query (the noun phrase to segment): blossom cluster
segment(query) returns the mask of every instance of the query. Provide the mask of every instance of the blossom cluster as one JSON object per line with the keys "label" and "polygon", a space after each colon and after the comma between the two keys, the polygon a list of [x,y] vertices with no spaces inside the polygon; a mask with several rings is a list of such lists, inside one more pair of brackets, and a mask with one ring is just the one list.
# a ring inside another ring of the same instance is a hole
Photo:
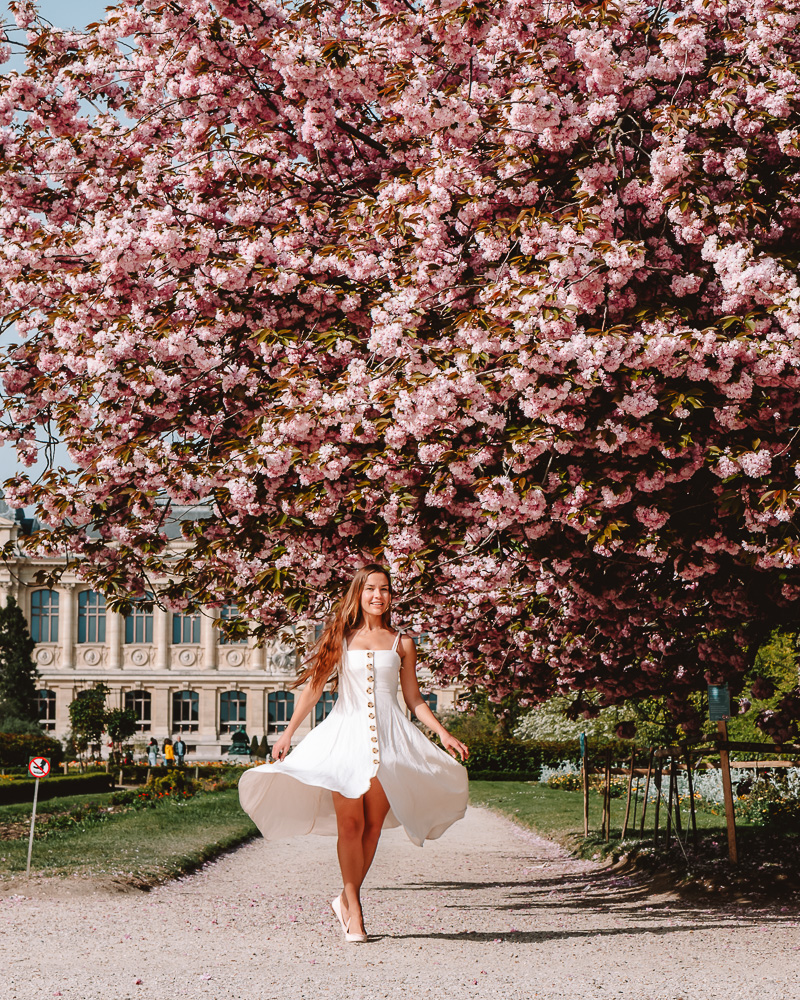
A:
{"label": "blossom cluster", "polygon": [[[39,552],[71,552],[85,576],[112,597],[153,591],[168,606],[236,601],[264,633],[323,610],[355,565],[379,555],[396,572],[400,616],[432,634],[438,676],[535,701],[555,693],[596,690],[604,704],[661,693],[689,731],[699,724],[689,696],[707,682],[729,681],[736,694],[754,642],[797,614],[800,387],[800,301],[795,254],[800,226],[800,1],[626,0],[613,6],[532,0],[320,3],[122,0],[84,33],[57,31],[39,20],[34,0],[15,0],[16,39],[25,31],[26,69],[0,78],[0,310],[25,340],[4,359],[5,438],[32,462],[49,429],[57,428],[76,468],[7,486],[8,503],[35,504],[51,529],[33,543]],[[185,542],[177,556],[166,540],[177,519]]]}

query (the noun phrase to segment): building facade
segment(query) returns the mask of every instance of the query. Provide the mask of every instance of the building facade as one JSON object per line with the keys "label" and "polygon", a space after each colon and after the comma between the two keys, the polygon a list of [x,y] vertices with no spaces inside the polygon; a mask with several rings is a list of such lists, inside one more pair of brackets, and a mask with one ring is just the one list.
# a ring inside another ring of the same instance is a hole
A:
{"label": "building facade", "polygon": [[[103,682],[110,688],[109,707],[132,708],[137,715],[139,734],[146,739],[182,735],[196,759],[220,758],[231,744],[231,733],[241,729],[271,743],[290,719],[299,690],[291,688],[297,674],[298,659],[294,645],[276,639],[258,647],[252,640],[238,642],[227,639],[214,624],[215,617],[234,617],[239,610],[233,605],[192,614],[140,609],[125,617],[107,608],[104,597],[69,573],[52,589],[35,584],[35,573],[48,565],[48,560],[28,557],[24,551],[23,521],[6,508],[0,515],[0,545],[15,539],[18,557],[0,565],[0,601],[13,595],[23,611],[36,645],[34,655],[40,676],[39,711],[42,726],[60,740],[70,733],[68,707],[79,691]],[[436,712],[455,711],[459,692],[455,689],[431,689],[425,698]],[[326,717],[337,695],[326,691],[296,736],[297,740]],[[426,692],[430,677],[422,668],[419,681]],[[313,638],[314,624],[306,638]]]}

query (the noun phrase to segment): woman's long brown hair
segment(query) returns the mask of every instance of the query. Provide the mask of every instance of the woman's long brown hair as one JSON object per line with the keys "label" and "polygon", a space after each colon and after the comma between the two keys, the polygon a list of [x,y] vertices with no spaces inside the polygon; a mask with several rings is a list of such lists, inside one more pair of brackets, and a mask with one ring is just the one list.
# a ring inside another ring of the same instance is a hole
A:
{"label": "woman's long brown hair", "polygon": [[[313,649],[306,668],[292,686],[297,687],[307,682],[313,685],[321,685],[334,678],[334,688],[338,679],[338,670],[342,655],[345,636],[353,632],[363,624],[363,613],[361,607],[361,598],[367,578],[373,573],[382,573],[389,582],[389,593],[393,593],[389,571],[381,565],[374,563],[363,567],[356,572],[343,598],[339,601],[326,625],[320,638]],[[391,607],[382,615],[382,623],[386,628],[390,628],[391,616]]]}

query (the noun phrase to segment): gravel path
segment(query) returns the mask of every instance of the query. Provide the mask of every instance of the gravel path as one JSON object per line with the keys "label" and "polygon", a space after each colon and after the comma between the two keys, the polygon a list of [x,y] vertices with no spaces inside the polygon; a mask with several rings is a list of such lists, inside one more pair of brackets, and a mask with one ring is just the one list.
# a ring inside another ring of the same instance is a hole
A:
{"label": "gravel path", "polygon": [[756,908],[749,904],[711,909],[688,906],[667,895],[649,895],[633,880],[567,856],[558,847],[484,810],[470,809],[466,819],[420,851],[399,830],[386,833],[365,890],[365,916],[374,940],[364,945],[345,945],[327,902],[337,890],[334,839],[314,837],[271,843],[256,840],[183,879],[142,894],[72,879],[0,882],[0,997],[4,1000],[41,1000],[59,995],[67,1000],[177,1000],[183,996],[198,1000],[446,1000],[472,997],[508,1000],[800,1000],[800,914],[796,908]]}

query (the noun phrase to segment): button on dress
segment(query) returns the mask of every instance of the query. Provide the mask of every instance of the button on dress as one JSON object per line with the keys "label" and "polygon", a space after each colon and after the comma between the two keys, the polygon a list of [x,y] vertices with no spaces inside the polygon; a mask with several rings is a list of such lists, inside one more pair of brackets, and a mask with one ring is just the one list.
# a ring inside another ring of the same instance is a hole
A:
{"label": "button on dress", "polygon": [[450,825],[465,815],[468,795],[467,769],[429,740],[403,713],[397,698],[401,660],[396,648],[399,635],[392,650],[345,650],[339,675],[339,696],[330,714],[299,743],[284,761],[261,765],[246,771],[239,781],[240,803],[267,840],[309,834],[336,835],[337,827],[331,792],[336,791],[348,798],[358,798],[368,791],[373,776],[379,779],[391,806],[383,828],[403,826],[412,842],[421,847],[426,839],[437,839]]}

